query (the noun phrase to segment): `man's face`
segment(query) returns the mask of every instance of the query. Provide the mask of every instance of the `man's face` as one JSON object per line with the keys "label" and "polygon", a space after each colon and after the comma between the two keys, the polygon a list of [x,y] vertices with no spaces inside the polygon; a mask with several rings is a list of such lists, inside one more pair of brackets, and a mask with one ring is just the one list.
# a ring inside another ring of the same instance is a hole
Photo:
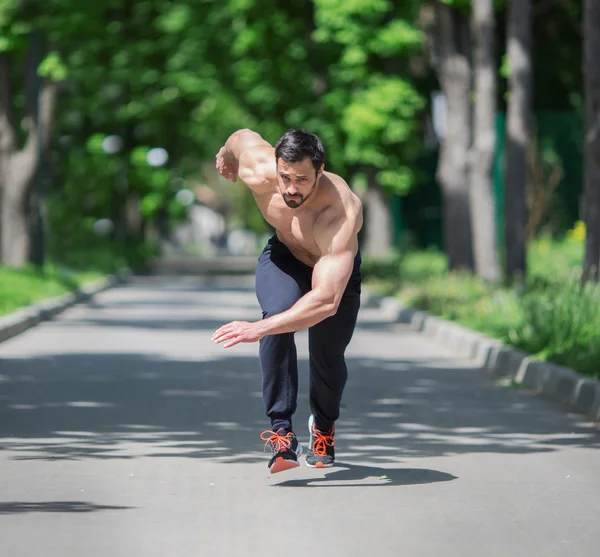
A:
{"label": "man's face", "polygon": [[316,172],[310,159],[306,157],[303,161],[295,163],[288,163],[280,158],[277,163],[278,184],[280,192],[287,206],[291,208],[298,208],[308,199],[315,189],[319,178],[322,174],[324,166],[322,165],[320,170]]}

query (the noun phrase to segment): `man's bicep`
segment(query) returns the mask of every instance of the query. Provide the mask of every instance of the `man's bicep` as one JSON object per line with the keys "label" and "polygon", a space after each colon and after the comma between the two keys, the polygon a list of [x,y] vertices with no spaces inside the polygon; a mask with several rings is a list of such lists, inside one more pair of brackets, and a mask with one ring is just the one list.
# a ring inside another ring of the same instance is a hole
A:
{"label": "man's bicep", "polygon": [[312,289],[320,291],[327,300],[332,302],[337,306],[344,292],[353,269],[354,263],[354,255],[352,249],[348,248],[321,257],[315,265],[313,270],[312,281]]}

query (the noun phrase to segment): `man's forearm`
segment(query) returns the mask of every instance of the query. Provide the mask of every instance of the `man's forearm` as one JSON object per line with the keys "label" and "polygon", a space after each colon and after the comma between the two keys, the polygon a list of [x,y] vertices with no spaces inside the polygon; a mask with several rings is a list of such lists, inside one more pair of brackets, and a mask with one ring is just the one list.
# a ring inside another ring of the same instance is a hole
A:
{"label": "man's forearm", "polygon": [[266,335],[280,334],[294,332],[311,327],[334,314],[337,308],[332,300],[325,300],[321,294],[314,290],[309,292],[299,300],[289,310],[265,319],[259,322],[262,332]]}

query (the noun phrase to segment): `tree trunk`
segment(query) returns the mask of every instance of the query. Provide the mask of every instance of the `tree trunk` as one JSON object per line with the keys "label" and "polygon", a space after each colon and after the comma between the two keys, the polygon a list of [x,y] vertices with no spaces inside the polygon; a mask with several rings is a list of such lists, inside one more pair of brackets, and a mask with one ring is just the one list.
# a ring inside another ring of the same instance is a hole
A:
{"label": "tree trunk", "polygon": [[[0,53],[0,176],[1,182],[0,209],[0,261],[6,265],[16,267],[25,266],[29,259],[31,247],[31,237],[28,201],[40,158],[49,145],[54,121],[54,112],[57,89],[56,83],[46,80],[40,81],[39,86],[35,86],[30,77],[36,72],[38,61],[29,53],[26,57],[28,79],[26,85],[28,135],[24,147],[19,149],[13,117],[13,98],[10,80],[10,66],[12,61],[10,53]],[[31,48],[35,48],[32,40]]]}
{"label": "tree trunk", "polygon": [[446,118],[444,135],[441,140],[440,156],[436,178],[442,190],[443,204],[443,228],[445,249],[451,269],[465,268],[473,271],[473,259],[471,229],[471,220],[469,208],[468,152],[471,138],[470,87],[470,42],[468,20],[457,10],[439,1],[436,4],[437,28],[435,32],[439,79],[446,102]]}
{"label": "tree trunk", "polygon": [[508,54],[510,62],[509,91],[505,160],[505,232],[506,270],[507,277],[526,276],[526,236],[527,220],[526,193],[528,176],[527,159],[527,150],[530,139],[532,100],[531,28],[531,0],[510,0],[508,12]]}
{"label": "tree trunk", "polygon": [[23,266],[28,262],[31,246],[27,205],[27,199],[28,187],[32,180],[35,171],[34,160],[23,153],[18,153],[5,160],[3,164],[5,182],[2,191],[2,199],[0,204],[2,208],[1,218],[2,234],[2,261],[4,265],[15,267]]}
{"label": "tree trunk", "polygon": [[377,184],[371,183],[363,196],[363,201],[365,205],[364,232],[364,248],[365,255],[374,258],[382,258],[388,256],[392,245],[392,227],[391,216],[388,202],[383,191]]}
{"label": "tree trunk", "polygon": [[584,194],[586,233],[586,245],[583,278],[584,283],[590,280],[598,282],[600,275],[600,57],[600,3],[596,0],[585,0],[584,9],[584,80],[585,102],[585,160],[584,165],[585,179]]}
{"label": "tree trunk", "polygon": [[473,225],[473,248],[477,275],[489,281],[498,281],[501,277],[498,254],[495,207],[492,174],[495,150],[496,82],[496,66],[494,58],[494,46],[495,22],[493,8],[493,0],[477,0],[472,6],[472,30],[474,38],[474,74],[475,82],[474,131],[473,146],[470,156],[471,166],[470,187],[471,201],[470,205]]}
{"label": "tree trunk", "polygon": [[16,132],[14,120],[12,101],[11,74],[12,57],[10,52],[0,52],[0,263],[2,260],[2,235],[4,207],[3,200],[10,171],[10,158],[15,149],[16,141]]}

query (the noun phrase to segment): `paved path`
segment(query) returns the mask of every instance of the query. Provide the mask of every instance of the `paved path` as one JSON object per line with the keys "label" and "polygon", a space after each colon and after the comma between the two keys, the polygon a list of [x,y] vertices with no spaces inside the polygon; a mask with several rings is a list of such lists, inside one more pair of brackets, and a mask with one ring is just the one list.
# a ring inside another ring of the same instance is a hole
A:
{"label": "paved path", "polygon": [[[251,281],[237,278],[216,286],[199,279],[154,278],[102,293],[91,306],[80,306],[0,346],[0,545],[2,557],[169,556],[245,557],[257,555],[383,557],[596,557],[600,551],[600,439],[597,429],[544,400],[497,385],[483,373],[405,327],[386,323],[374,308],[362,307],[359,326],[348,354],[350,374],[338,429],[338,467],[328,471],[301,468],[270,477],[259,435],[268,426],[261,403],[256,344],[224,349],[209,342],[213,330],[226,321],[259,317]],[[307,436],[306,333],[296,335],[301,363],[300,397],[296,425],[303,442]]]}

